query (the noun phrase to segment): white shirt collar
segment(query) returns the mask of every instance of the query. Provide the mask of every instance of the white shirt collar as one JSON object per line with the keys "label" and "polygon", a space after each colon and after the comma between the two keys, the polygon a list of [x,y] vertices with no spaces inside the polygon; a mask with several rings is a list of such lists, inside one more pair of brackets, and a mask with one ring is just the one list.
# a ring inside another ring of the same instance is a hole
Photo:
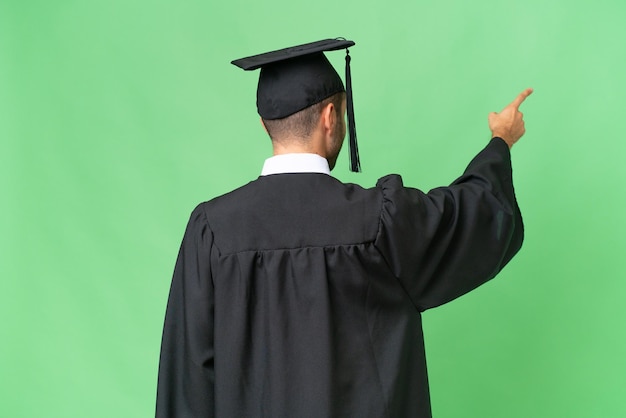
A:
{"label": "white shirt collar", "polygon": [[327,160],[319,155],[310,153],[292,153],[286,154],[276,155],[265,160],[261,174],[263,176],[275,174],[294,173],[320,173],[330,175],[330,170]]}

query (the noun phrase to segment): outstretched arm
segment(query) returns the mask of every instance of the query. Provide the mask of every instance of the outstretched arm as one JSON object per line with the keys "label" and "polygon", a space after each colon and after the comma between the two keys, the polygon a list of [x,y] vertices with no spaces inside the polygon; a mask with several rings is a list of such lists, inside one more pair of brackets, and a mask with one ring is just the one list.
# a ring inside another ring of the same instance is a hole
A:
{"label": "outstretched arm", "polygon": [[494,138],[471,162],[462,176],[449,186],[433,189],[428,194],[412,188],[404,187],[399,176],[389,176],[380,180],[378,185],[382,188],[385,201],[382,217],[382,226],[376,245],[387,260],[391,268],[410,296],[419,310],[425,310],[445,303],[468,292],[494,277],[511,259],[521,247],[524,233],[522,217],[515,197],[509,148],[524,134],[523,117],[518,107],[533,90],[527,89],[499,113],[489,114],[489,123]]}

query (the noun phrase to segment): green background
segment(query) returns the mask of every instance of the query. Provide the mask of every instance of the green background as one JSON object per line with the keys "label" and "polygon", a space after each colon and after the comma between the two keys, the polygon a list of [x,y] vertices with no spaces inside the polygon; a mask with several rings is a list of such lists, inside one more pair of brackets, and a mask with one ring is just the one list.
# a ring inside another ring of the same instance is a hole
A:
{"label": "green background", "polygon": [[[370,187],[385,173],[401,173],[407,185],[427,189],[451,182],[488,140],[487,113],[500,110],[527,86],[536,90],[523,106],[528,134],[513,148],[515,183],[527,230],[523,250],[495,280],[452,303],[424,314],[433,407],[435,417],[626,417],[625,251],[626,247],[624,136],[626,85],[626,6],[622,0],[433,1],[269,1],[77,0],[34,1],[0,0],[0,319],[0,417],[148,417],[153,415],[161,329],[171,274],[185,224],[194,206],[255,178],[272,148],[259,124],[254,103],[257,74],[244,72],[228,63],[238,57],[340,35],[357,42],[351,50],[356,116],[364,173],[350,174],[345,149],[333,174],[340,179]],[[343,52],[330,54],[331,61],[343,69]]]}

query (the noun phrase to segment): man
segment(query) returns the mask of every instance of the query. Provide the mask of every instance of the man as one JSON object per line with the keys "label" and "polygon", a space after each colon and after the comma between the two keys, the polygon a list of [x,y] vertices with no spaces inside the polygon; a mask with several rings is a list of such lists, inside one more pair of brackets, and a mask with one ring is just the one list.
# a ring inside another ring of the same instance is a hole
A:
{"label": "man", "polygon": [[[471,162],[463,175],[452,184],[426,193],[404,186],[399,175],[385,176],[371,189],[343,183],[330,176],[346,132],[344,114],[351,105],[339,77],[322,52],[352,45],[351,41],[328,40],[237,61],[243,67],[261,67],[256,103],[272,142],[275,156],[266,160],[261,177],[236,190],[198,206],[192,213],[180,250],[170,292],[163,335],[156,413],[158,417],[431,417],[431,412],[420,313],[456,298],[494,277],[522,246],[523,226],[512,183],[509,148],[525,133],[519,106],[532,91],[526,90],[501,112],[488,115],[493,139]],[[358,157],[355,138],[351,138],[352,155]]]}

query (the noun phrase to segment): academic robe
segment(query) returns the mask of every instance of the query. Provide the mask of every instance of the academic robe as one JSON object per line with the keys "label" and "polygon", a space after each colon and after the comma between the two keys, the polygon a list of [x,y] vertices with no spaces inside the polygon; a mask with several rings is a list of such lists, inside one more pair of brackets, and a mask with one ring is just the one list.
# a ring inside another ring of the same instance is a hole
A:
{"label": "academic robe", "polygon": [[494,277],[522,246],[523,224],[514,193],[508,145],[496,137],[471,162],[462,176],[449,186],[425,192],[404,186],[400,175],[383,176],[373,188],[365,189],[319,173],[265,175],[230,193],[199,205],[192,213],[183,240],[173,276],[165,320],[158,381],[156,417],[431,417],[431,410],[420,312],[453,300]]}

